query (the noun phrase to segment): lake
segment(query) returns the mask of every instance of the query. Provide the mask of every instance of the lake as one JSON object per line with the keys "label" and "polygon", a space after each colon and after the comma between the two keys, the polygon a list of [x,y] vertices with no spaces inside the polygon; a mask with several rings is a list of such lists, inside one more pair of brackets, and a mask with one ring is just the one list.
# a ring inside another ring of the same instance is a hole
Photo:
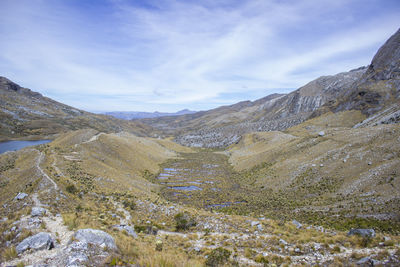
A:
{"label": "lake", "polygon": [[20,141],[12,141],[0,142],[0,154],[5,152],[8,151],[13,151],[21,149],[28,146],[31,146],[43,144],[51,142],[53,140],[36,140],[32,141],[22,140]]}

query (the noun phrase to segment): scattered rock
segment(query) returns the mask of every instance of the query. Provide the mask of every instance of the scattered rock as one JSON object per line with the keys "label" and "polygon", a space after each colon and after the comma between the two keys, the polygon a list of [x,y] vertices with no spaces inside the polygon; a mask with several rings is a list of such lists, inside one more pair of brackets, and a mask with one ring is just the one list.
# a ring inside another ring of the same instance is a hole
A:
{"label": "scattered rock", "polygon": [[357,265],[370,266],[375,266],[379,264],[380,264],[380,262],[369,257],[365,257],[361,259],[357,262]]}
{"label": "scattered rock", "polygon": [[67,263],[67,265],[65,265],[70,267],[75,266],[82,266],[80,265],[86,266],[85,262],[86,264],[89,260],[86,254],[82,252],[75,252],[68,256]]}
{"label": "scattered rock", "polygon": [[252,221],[251,224],[252,228],[253,227],[260,224],[260,222],[258,221]]}
{"label": "scattered rock", "polygon": [[41,207],[33,207],[31,212],[31,216],[37,217],[35,216],[41,216],[45,214],[46,213],[46,209],[45,209]]}
{"label": "scattered rock", "polygon": [[368,165],[372,165],[372,162],[370,161],[369,160]]}
{"label": "scattered rock", "polygon": [[114,228],[116,228],[120,230],[121,231],[126,231],[128,235],[132,236],[132,237],[136,238],[138,237],[133,227],[126,225],[122,225],[122,224],[120,225],[115,225]]}
{"label": "scattered rock", "polygon": [[285,240],[281,239],[279,239],[279,242],[284,245],[288,245],[288,244]]}
{"label": "scattered rock", "polygon": [[302,228],[303,225],[296,220],[293,220],[292,222],[296,227],[298,229]]}
{"label": "scattered rock", "polygon": [[104,248],[105,247],[112,249],[117,249],[115,242],[112,236],[105,232],[100,230],[92,229],[81,229],[77,231],[76,231],[73,237],[77,240],[91,244],[93,244]]}
{"label": "scattered rock", "polygon": [[325,135],[325,132],[323,131],[321,131],[317,134],[322,137],[323,136]]}
{"label": "scattered rock", "polygon": [[15,196],[14,200],[22,200],[28,196],[28,194],[24,193],[20,193],[22,192],[18,193],[16,197]]}
{"label": "scattered rock", "polygon": [[348,232],[348,236],[355,235],[359,235],[363,237],[370,237],[372,238],[376,236],[374,229],[352,229]]}
{"label": "scattered rock", "polygon": [[42,232],[27,238],[17,245],[16,249],[18,254],[22,253],[27,250],[29,249],[34,250],[41,250],[46,249],[50,250],[50,249],[54,248],[54,241],[50,234],[48,233]]}

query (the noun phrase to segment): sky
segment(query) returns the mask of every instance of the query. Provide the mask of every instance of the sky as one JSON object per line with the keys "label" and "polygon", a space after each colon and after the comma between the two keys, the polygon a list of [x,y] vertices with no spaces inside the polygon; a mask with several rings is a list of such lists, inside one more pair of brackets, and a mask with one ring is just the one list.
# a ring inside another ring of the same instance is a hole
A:
{"label": "sky", "polygon": [[273,93],[288,93],[323,75],[330,75],[368,65],[378,49],[400,26],[400,0],[269,0],[162,0],[158,1],[86,0],[0,0],[0,75],[8,78],[17,83],[63,103],[92,112],[113,111],[151,111],[172,112],[187,108],[193,110],[205,110],[246,100],[254,100]]}

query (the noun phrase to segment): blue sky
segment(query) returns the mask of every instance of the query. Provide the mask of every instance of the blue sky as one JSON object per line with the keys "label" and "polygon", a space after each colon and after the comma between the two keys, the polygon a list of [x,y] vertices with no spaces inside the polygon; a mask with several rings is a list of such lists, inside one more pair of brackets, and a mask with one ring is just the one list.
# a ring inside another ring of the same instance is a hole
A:
{"label": "blue sky", "polygon": [[0,74],[22,85],[61,102],[90,111],[160,111],[169,112],[187,108],[194,110],[204,110],[245,100],[254,100],[276,92],[289,92],[322,75],[330,75],[369,64],[376,51],[400,26],[400,0],[296,0],[290,1],[276,0],[227,1],[223,0],[189,1],[167,0],[161,1],[85,0],[0,0]]}

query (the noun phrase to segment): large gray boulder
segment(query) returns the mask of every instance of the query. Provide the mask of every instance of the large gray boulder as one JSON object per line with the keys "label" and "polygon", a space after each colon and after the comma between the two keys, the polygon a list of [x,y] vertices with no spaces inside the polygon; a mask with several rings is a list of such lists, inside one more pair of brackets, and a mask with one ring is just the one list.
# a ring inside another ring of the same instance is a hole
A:
{"label": "large gray boulder", "polygon": [[27,238],[17,245],[16,250],[18,254],[22,253],[27,250],[41,250],[46,249],[51,250],[49,249],[54,248],[54,240],[49,233],[42,232]]}
{"label": "large gray boulder", "polygon": [[105,232],[100,230],[92,229],[81,229],[77,231],[76,231],[74,235],[74,238],[82,242],[91,244],[99,246],[103,248],[116,249],[117,249],[115,242],[112,236]]}
{"label": "large gray boulder", "polygon": [[348,236],[355,235],[359,235],[359,236],[372,238],[376,236],[374,229],[352,229],[348,232]]}
{"label": "large gray boulder", "polygon": [[33,207],[31,212],[31,216],[41,216],[45,214],[46,213],[46,209],[45,209],[41,207]]}

